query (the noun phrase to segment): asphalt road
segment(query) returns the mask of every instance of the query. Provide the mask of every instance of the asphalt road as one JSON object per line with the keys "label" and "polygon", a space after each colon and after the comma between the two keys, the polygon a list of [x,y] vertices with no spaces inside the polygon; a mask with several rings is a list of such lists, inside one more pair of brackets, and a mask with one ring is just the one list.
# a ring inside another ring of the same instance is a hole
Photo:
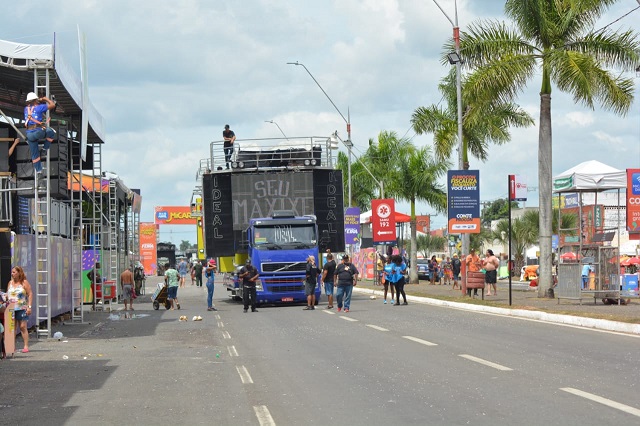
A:
{"label": "asphalt road", "polygon": [[[63,340],[34,341],[31,352],[0,362],[0,379],[10,387],[1,393],[0,412],[4,424],[156,424],[161,421],[182,424],[259,425],[345,424],[350,425],[403,424],[491,425],[534,424],[591,425],[635,425],[640,423],[638,337],[414,303],[404,306],[383,305],[381,300],[355,294],[350,314],[327,311],[324,299],[315,311],[302,311],[302,306],[261,307],[257,313],[243,313],[241,305],[229,300],[221,285],[216,287],[216,312],[206,312],[205,290],[189,286],[178,293],[183,310],[154,312],[149,302],[136,304],[135,318],[126,318],[124,313],[86,313],[87,324],[58,326],[66,336]],[[179,315],[187,315],[189,322],[178,321]],[[195,314],[203,317],[202,321],[190,321]]]}

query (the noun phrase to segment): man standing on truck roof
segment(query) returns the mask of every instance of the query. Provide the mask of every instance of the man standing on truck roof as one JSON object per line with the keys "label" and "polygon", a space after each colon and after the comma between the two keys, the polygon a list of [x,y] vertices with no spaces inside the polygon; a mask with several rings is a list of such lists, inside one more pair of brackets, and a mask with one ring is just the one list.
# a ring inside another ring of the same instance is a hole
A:
{"label": "man standing on truck roof", "polygon": [[230,129],[230,125],[226,124],[223,133],[223,137],[224,143],[223,143],[226,166],[226,169],[230,169],[229,168],[233,151],[233,145],[236,138],[235,133]]}
{"label": "man standing on truck roof", "polygon": [[240,271],[238,277],[243,279],[243,299],[244,307],[243,311],[245,314],[248,310],[249,304],[249,299],[251,299],[251,312],[257,312],[256,305],[256,281],[259,275],[257,269],[251,264],[251,260],[247,259],[244,267]]}
{"label": "man standing on truck roof", "polygon": [[345,254],[342,258],[342,263],[337,266],[334,277],[334,281],[337,285],[336,297],[338,306],[338,312],[340,312],[344,305],[344,312],[347,313],[350,311],[350,303],[353,286],[356,285],[359,272],[355,266],[350,261],[349,255]]}

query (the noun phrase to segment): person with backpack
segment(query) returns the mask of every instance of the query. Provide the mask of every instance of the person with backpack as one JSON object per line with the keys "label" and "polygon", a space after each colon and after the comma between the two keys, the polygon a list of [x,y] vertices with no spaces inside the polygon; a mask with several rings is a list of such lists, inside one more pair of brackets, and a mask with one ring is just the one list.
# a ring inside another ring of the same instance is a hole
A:
{"label": "person with backpack", "polygon": [[349,255],[345,254],[342,258],[342,263],[337,266],[334,278],[334,282],[337,286],[336,297],[338,306],[337,311],[340,313],[344,305],[344,312],[347,313],[350,311],[350,304],[352,291],[354,286],[357,285],[357,280],[359,273],[357,269],[350,261]]}

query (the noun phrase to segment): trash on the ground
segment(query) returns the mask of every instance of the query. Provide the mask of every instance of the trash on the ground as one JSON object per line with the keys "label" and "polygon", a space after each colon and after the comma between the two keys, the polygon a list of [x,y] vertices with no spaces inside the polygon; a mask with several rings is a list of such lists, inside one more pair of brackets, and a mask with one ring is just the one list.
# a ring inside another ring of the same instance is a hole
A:
{"label": "trash on the ground", "polygon": [[109,320],[114,321],[120,320],[120,315],[116,314],[110,314],[109,316]]}
{"label": "trash on the ground", "polygon": [[179,321],[186,321],[188,320],[186,316],[184,315],[183,315],[179,317]]}
{"label": "trash on the ground", "polygon": [[369,298],[372,300],[376,300],[378,298],[374,295],[371,295]]}
{"label": "trash on the ground", "polygon": [[202,321],[202,317],[200,316],[194,316],[192,319],[192,321]]}
{"label": "trash on the ground", "polygon": [[67,360],[70,358],[66,355],[63,355],[63,360]]}
{"label": "trash on the ground", "polygon": [[60,340],[64,337],[62,332],[58,331],[59,332],[55,332],[53,336],[54,339]]}
{"label": "trash on the ground", "polygon": [[216,358],[220,358],[220,354],[218,352],[216,355]]}

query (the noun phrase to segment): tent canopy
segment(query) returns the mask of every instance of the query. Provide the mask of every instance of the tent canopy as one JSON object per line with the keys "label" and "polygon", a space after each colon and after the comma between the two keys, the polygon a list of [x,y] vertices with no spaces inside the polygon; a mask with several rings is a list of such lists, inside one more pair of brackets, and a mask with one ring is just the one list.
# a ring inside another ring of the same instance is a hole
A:
{"label": "tent canopy", "polygon": [[596,192],[615,189],[622,189],[626,188],[626,172],[623,170],[619,170],[595,160],[591,160],[577,165],[554,177],[553,182],[553,189],[555,193],[570,192]]}
{"label": "tent canopy", "polygon": [[[410,216],[396,211],[395,214],[395,222],[398,223],[405,223],[409,222],[411,218]],[[372,212],[370,209],[369,211],[365,212],[360,215],[360,223],[362,224],[366,224],[371,222]]]}

